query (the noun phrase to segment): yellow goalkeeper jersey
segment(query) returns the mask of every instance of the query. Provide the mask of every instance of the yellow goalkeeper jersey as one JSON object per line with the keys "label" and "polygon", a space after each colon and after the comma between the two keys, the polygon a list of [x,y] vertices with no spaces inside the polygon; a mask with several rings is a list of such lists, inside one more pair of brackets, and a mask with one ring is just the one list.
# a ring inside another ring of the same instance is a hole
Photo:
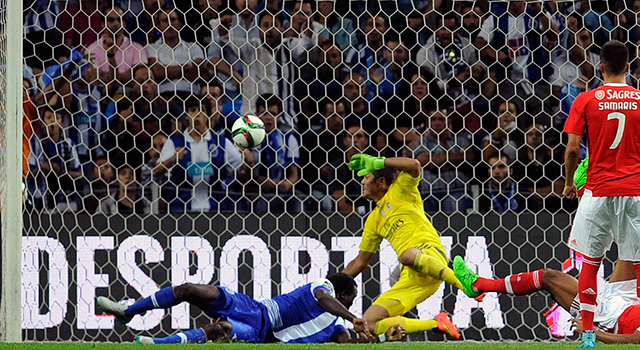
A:
{"label": "yellow goalkeeper jersey", "polygon": [[382,239],[386,238],[399,256],[407,249],[413,247],[422,247],[429,245],[442,248],[439,235],[425,214],[421,196],[418,190],[419,177],[415,178],[408,173],[403,171],[390,186],[386,194],[378,201],[376,206],[369,215],[365,223],[360,247],[361,251],[375,253],[378,249]]}

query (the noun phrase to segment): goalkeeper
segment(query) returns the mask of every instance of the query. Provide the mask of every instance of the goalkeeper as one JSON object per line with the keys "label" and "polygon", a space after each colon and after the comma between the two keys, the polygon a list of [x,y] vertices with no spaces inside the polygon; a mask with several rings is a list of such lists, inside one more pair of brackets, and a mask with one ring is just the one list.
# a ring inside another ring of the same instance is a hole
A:
{"label": "goalkeeper", "polygon": [[[393,325],[400,324],[409,333],[437,329],[459,339],[459,333],[445,311],[438,314],[434,320],[410,319],[402,316],[435,292],[443,281],[462,289],[462,285],[448,265],[448,260],[438,233],[427,218],[423,208],[423,203],[418,187],[421,176],[421,166],[418,160],[407,158],[393,158],[375,157],[364,154],[355,154],[349,164],[349,169],[358,171],[357,176],[362,176],[363,196],[375,202],[376,206],[369,215],[365,223],[358,255],[342,272],[355,277],[368,266],[370,260],[378,249],[383,239],[387,239],[397,254],[403,268],[399,281],[375,300],[373,304],[365,311],[363,318],[367,321],[372,333],[382,334]],[[401,172],[396,176],[396,169]]]}

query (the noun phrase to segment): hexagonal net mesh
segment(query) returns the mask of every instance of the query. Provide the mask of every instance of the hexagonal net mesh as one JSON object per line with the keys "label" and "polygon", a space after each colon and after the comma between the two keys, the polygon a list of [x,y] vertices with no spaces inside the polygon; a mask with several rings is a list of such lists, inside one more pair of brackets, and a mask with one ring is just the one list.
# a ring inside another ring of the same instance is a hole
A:
{"label": "hexagonal net mesh", "polygon": [[[361,180],[346,165],[353,153],[415,157],[424,166],[420,185],[425,210],[440,233],[449,256],[464,255],[481,276],[500,276],[547,267],[574,273],[581,260],[566,248],[571,215],[578,202],[562,200],[564,146],[562,130],[570,105],[579,92],[601,85],[598,51],[610,37],[622,40],[634,54],[639,31],[634,10],[621,2],[479,2],[453,1],[317,1],[24,0],[24,114],[31,123],[25,180],[28,192],[23,250],[23,326],[25,340],[131,341],[136,334],[164,335],[212,322],[196,309],[182,305],[137,316],[126,328],[97,308],[94,300],[99,294],[129,303],[167,286],[187,283],[222,284],[258,299],[272,297],[342,268],[357,255],[364,218],[375,205],[362,197]],[[569,335],[568,315],[555,308],[547,294],[515,297],[490,294],[480,304],[445,285],[411,312],[417,317],[428,318],[445,309],[467,339],[552,339]],[[398,258],[385,243],[358,280],[359,296],[351,310],[359,315],[392,283]],[[230,128],[234,120],[247,113],[258,115],[265,124],[267,139],[254,149],[238,149],[231,140]],[[444,339],[442,335],[428,332],[428,339]],[[635,72],[629,84],[638,85]]]}

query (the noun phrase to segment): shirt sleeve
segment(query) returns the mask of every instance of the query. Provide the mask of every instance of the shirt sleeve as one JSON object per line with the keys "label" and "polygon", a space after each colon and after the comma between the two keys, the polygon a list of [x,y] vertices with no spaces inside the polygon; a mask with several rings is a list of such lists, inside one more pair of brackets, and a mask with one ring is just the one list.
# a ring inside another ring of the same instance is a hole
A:
{"label": "shirt sleeve", "polygon": [[174,142],[170,138],[166,140],[166,141],[162,148],[160,156],[157,163],[161,163],[166,161],[170,159],[175,154],[175,150],[176,150]]}
{"label": "shirt sleeve", "polygon": [[154,43],[149,45],[145,48],[147,56],[150,59],[158,59],[158,55],[159,45],[156,43]]}
{"label": "shirt sleeve", "polygon": [[418,185],[421,178],[421,174],[417,177],[413,177],[408,173],[404,171],[402,171],[398,176],[395,182],[404,189],[410,189],[417,188]]}
{"label": "shirt sleeve", "polygon": [[287,165],[295,164],[293,165],[299,165],[300,152],[299,149],[299,143],[297,138],[295,134],[288,134],[286,143],[287,155]]}
{"label": "shirt sleeve", "polygon": [[141,63],[147,64],[148,62],[148,55],[146,51],[140,44],[133,42],[130,44],[133,45],[133,46],[138,53],[138,61]]}
{"label": "shirt sleeve", "polygon": [[345,323],[344,319],[341,317],[337,317],[334,327],[334,331],[332,335],[332,336],[347,329]]}
{"label": "shirt sleeve", "polygon": [[81,169],[81,165],[77,151],[77,148],[75,144],[71,142],[69,142],[71,153],[69,161],[69,170],[79,171]]}
{"label": "shirt sleeve", "polygon": [[491,42],[492,38],[493,38],[492,35],[494,28],[495,17],[491,16],[488,16],[482,24],[481,29],[477,36],[477,37],[485,39],[487,42]]}
{"label": "shirt sleeve", "polygon": [[232,141],[226,138],[225,143],[225,153],[227,156],[227,161],[230,166],[235,170],[241,167],[242,163],[242,155],[239,149],[235,147]]}
{"label": "shirt sleeve", "polygon": [[581,94],[577,96],[571,107],[568,118],[565,123],[563,131],[566,133],[579,135],[583,136],[586,125],[585,104],[585,93],[581,93]]}
{"label": "shirt sleeve", "polygon": [[202,49],[199,45],[195,43],[191,43],[191,45],[189,49],[190,61],[194,61],[198,59],[204,59],[204,53]]}
{"label": "shirt sleeve", "polygon": [[333,297],[335,297],[335,292],[334,287],[328,279],[324,278],[315,281],[310,284],[310,289],[313,296],[315,299],[315,292],[322,288],[324,290],[328,293]]}
{"label": "shirt sleeve", "polygon": [[44,163],[44,156],[41,145],[40,139],[36,135],[32,135],[31,144],[31,151],[28,160],[30,169],[34,169],[39,168],[40,164]]}
{"label": "shirt sleeve", "polygon": [[222,56],[222,50],[218,43],[216,41],[212,41],[207,49],[207,60],[211,60],[215,58],[221,58]]}

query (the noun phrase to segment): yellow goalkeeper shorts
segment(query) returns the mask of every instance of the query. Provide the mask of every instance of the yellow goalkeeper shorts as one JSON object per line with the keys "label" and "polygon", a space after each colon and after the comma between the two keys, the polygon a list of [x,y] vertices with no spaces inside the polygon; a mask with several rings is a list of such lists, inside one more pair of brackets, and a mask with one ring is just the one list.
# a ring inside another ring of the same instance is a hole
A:
{"label": "yellow goalkeeper shorts", "polygon": [[[420,274],[411,268],[403,266],[400,278],[389,290],[385,292],[376,299],[373,304],[383,307],[389,312],[389,316],[395,316],[404,314],[412,309],[418,304],[426,299],[435,293],[440,285],[444,281]],[[442,252],[435,248],[422,248],[421,251],[426,254],[441,261],[443,264],[448,265],[448,261],[446,257]],[[390,312],[385,306],[387,300],[394,300],[399,302],[403,307],[402,313],[396,313]]]}

